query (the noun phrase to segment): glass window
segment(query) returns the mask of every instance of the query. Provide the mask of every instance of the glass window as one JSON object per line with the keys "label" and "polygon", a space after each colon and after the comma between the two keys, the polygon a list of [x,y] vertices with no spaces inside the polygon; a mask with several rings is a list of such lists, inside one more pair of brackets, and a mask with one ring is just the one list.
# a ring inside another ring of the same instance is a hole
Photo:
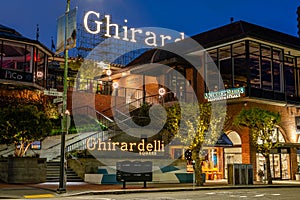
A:
{"label": "glass window", "polygon": [[284,69],[285,87],[287,95],[292,96],[296,95],[295,94],[295,62],[294,58],[289,56],[285,56],[284,61]]}
{"label": "glass window", "polygon": [[45,78],[44,78],[46,74],[46,64],[45,59],[46,61],[46,57],[45,53],[38,49],[36,49],[35,59],[36,63],[36,70],[35,74],[36,72],[35,78],[36,76],[36,83],[42,86],[44,85],[44,82]]}
{"label": "glass window", "polygon": [[250,73],[250,81],[251,87],[259,88],[261,87],[260,70],[260,59],[258,55],[250,55],[250,67],[249,65]]}
{"label": "glass window", "polygon": [[259,44],[255,42],[250,41],[249,44],[249,53],[255,55],[260,55]]}
{"label": "glass window", "polygon": [[233,44],[233,56],[244,55],[245,53],[245,42],[238,42],[240,43]]}
{"label": "glass window", "polygon": [[262,87],[263,89],[267,89],[271,90],[272,88],[272,74],[271,63],[271,59],[263,57],[262,59],[261,66],[261,73],[262,83]]}
{"label": "glass window", "polygon": [[282,61],[277,60],[273,60],[273,90],[278,91],[283,91],[281,86],[281,82],[282,68]]}
{"label": "glass window", "polygon": [[2,61],[1,66],[3,69],[7,69],[20,71],[24,71],[24,67],[26,66],[25,55],[28,53],[26,49],[25,51],[25,45],[23,44],[19,44],[11,42],[8,42],[4,41],[3,44],[3,52],[1,53],[2,57]]}
{"label": "glass window", "polygon": [[273,59],[278,60],[282,60],[282,54],[283,54],[281,49],[279,49],[273,48],[272,53],[273,51]]}
{"label": "glass window", "polygon": [[271,58],[271,48],[269,46],[261,45],[261,55],[264,57]]}
{"label": "glass window", "polygon": [[231,57],[231,46],[229,45],[221,48],[219,48],[219,60],[222,61],[220,60],[230,59]]}
{"label": "glass window", "polygon": [[232,88],[233,86],[233,74],[232,65],[232,61],[231,59],[227,59],[225,60],[221,60],[220,63],[220,71],[224,85],[225,88]]}
{"label": "glass window", "polygon": [[25,72],[32,73],[33,59],[33,47],[28,45],[26,47],[26,57],[24,65],[25,71]]}
{"label": "glass window", "polygon": [[229,45],[219,49],[219,68],[222,78],[221,76],[225,88],[232,88],[233,86],[233,74],[232,67],[231,50],[231,46]]}
{"label": "glass window", "polygon": [[234,87],[243,87],[247,86],[247,64],[246,57],[245,55],[241,55],[239,56],[233,57],[234,63]]}
{"label": "glass window", "polygon": [[213,61],[217,62],[218,57],[217,53],[218,55],[217,49],[212,49],[214,50],[209,50],[208,52],[210,57],[211,57]]}

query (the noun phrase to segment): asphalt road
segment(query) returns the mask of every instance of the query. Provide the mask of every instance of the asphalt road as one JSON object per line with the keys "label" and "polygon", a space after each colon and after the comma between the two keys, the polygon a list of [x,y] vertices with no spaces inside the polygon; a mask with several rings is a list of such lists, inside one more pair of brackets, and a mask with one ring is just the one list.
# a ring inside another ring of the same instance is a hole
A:
{"label": "asphalt road", "polygon": [[110,200],[197,200],[201,199],[210,200],[223,200],[246,199],[254,199],[265,200],[269,199],[276,200],[300,200],[300,188],[256,188],[254,189],[240,189],[232,190],[234,189],[210,190],[187,191],[163,192],[141,193],[122,194],[116,195],[88,195],[59,198],[58,199],[87,199]]}

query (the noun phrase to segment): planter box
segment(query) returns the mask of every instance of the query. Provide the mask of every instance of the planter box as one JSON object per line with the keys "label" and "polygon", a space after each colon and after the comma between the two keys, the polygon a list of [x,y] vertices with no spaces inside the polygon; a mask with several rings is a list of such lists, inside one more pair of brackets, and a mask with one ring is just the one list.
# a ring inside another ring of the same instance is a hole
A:
{"label": "planter box", "polygon": [[46,158],[39,158],[21,157],[23,158],[15,157],[10,157],[8,158],[2,158],[0,161],[0,179],[5,182],[8,183],[37,183],[46,182]]}
{"label": "planter box", "polygon": [[300,181],[300,173],[296,173],[295,176],[296,180],[299,181]]}

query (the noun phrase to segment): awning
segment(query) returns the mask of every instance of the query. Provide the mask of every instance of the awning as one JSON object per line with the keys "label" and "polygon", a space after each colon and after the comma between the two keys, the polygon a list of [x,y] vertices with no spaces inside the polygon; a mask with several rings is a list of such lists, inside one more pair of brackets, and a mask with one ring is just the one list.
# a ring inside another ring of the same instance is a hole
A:
{"label": "awning", "polygon": [[232,147],[233,145],[232,141],[230,139],[227,135],[226,133],[222,132],[221,136],[219,138],[214,146],[219,147]]}
{"label": "awning", "polygon": [[204,147],[232,147],[233,145],[233,144],[229,137],[228,137],[226,133],[222,132],[219,138],[215,144],[214,145],[210,144],[205,144],[204,142]]}

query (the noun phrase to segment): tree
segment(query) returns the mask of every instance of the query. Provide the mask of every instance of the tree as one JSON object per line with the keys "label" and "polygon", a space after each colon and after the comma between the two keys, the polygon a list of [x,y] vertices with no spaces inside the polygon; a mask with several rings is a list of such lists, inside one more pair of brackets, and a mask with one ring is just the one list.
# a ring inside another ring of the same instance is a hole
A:
{"label": "tree", "polygon": [[32,143],[32,142],[44,139],[51,131],[52,128],[49,116],[43,110],[39,110],[36,105],[25,105],[21,104],[19,105],[11,105],[7,107],[0,110],[0,143],[5,144],[15,144],[15,156],[20,157],[24,156],[26,152]]}
{"label": "tree", "polygon": [[264,157],[266,161],[267,176],[268,184],[272,184],[271,168],[270,163],[270,150],[278,147],[279,143],[276,138],[273,137],[274,131],[275,126],[280,122],[281,118],[279,113],[272,112],[267,110],[265,110],[258,108],[254,108],[247,110],[243,109],[239,114],[234,120],[234,124],[239,126],[248,127],[250,132],[250,138],[252,143],[256,149],[258,153],[261,153]]}
{"label": "tree", "polygon": [[[185,104],[180,107],[177,105],[167,110],[168,112],[168,116],[171,116],[171,119],[167,120],[167,124],[166,126],[169,130],[178,131],[175,137],[180,140],[182,144],[186,146],[192,153],[192,158],[195,162],[195,177],[196,185],[203,185],[202,174],[202,169],[201,162],[203,161],[202,152],[203,145],[206,144],[214,145],[218,139],[222,131],[222,130],[226,115],[225,107],[220,104],[215,103],[213,107],[211,103],[205,103],[203,104]],[[181,113],[181,117],[177,117],[179,113]],[[181,108],[181,112],[177,110]]]}

